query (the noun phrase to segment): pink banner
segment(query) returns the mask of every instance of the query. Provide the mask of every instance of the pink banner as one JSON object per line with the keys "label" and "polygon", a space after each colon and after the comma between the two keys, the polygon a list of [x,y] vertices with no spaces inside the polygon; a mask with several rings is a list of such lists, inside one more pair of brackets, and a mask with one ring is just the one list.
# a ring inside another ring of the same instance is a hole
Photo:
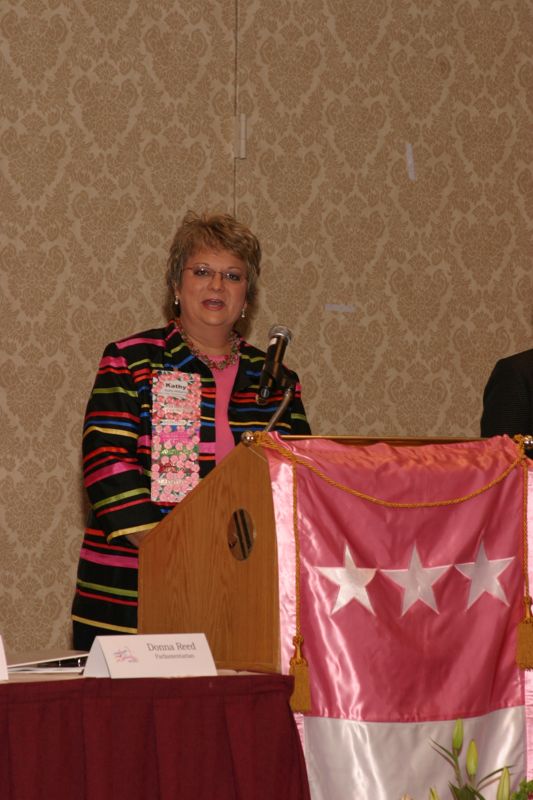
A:
{"label": "pink banner", "polygon": [[[272,440],[297,458],[298,529],[301,564],[301,626],[311,679],[312,712],[302,720],[313,797],[334,800],[355,797],[394,800],[406,792],[417,798],[427,797],[429,786],[437,786],[445,797],[451,769],[431,750],[431,737],[448,747],[455,718],[465,719],[465,737],[475,737],[480,749],[480,774],[511,763],[516,782],[526,773],[524,676],[515,663],[516,627],[523,614],[523,472],[520,464],[499,480],[518,457],[517,446],[506,437],[474,442],[395,447],[382,443],[360,448],[321,438],[288,442],[273,436]],[[279,552],[283,671],[287,671],[296,624],[292,465],[286,455],[265,447],[271,470]],[[495,796],[495,787],[488,787],[486,797]]]}

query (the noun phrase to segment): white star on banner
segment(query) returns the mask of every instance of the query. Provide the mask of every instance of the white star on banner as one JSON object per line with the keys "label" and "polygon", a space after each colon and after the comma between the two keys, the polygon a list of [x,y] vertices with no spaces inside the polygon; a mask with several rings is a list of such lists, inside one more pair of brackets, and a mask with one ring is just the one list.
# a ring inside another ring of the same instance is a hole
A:
{"label": "white star on banner", "polygon": [[436,567],[425,567],[421,564],[416,545],[414,545],[408,569],[398,570],[380,570],[387,576],[405,589],[402,606],[402,616],[419,600],[439,614],[432,586],[451,565]]}
{"label": "white star on banner", "polygon": [[344,556],[344,567],[316,567],[316,569],[332,582],[338,584],[339,588],[332,614],[344,607],[350,600],[355,599],[371,612],[375,614],[365,588],[375,575],[376,569],[356,567],[349,549],[346,545]]}
{"label": "white star on banner", "polygon": [[456,569],[471,580],[467,609],[471,607],[476,600],[485,592],[502,601],[504,604],[509,605],[507,598],[499,580],[499,576],[515,558],[513,557],[489,560],[486,555],[483,543],[481,543],[476,557],[476,561],[462,564],[456,564]]}

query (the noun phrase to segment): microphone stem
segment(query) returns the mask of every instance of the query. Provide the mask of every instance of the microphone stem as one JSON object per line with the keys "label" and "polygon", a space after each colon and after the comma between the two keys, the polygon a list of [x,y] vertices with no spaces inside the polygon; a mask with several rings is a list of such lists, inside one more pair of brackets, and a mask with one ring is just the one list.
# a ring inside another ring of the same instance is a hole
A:
{"label": "microphone stem", "polygon": [[286,389],[282,400],[280,404],[265,427],[265,431],[267,432],[271,431],[279,419],[281,417],[292,400],[294,395],[294,387],[290,385]]}

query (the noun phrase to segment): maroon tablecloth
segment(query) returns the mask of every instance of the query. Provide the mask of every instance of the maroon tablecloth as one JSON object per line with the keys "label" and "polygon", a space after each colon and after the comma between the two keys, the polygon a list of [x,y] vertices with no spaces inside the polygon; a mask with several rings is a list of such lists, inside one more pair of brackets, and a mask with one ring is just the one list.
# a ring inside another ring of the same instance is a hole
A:
{"label": "maroon tablecloth", "polygon": [[30,683],[0,683],[0,799],[11,800],[166,800],[309,800],[309,790],[300,740],[288,702],[293,679],[279,675],[175,679],[85,679]]}

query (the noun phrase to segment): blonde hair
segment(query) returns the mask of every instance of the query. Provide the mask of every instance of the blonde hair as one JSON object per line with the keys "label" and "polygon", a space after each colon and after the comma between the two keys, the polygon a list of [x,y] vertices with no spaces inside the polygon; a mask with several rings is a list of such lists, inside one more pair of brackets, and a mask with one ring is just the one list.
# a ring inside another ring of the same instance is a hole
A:
{"label": "blonde hair", "polygon": [[261,248],[257,238],[246,225],[239,222],[230,214],[198,214],[192,211],[188,211],[177,229],[172,242],[167,263],[167,283],[171,292],[180,287],[182,278],[183,269],[188,259],[197,251],[203,248],[229,251],[238,257],[245,263],[247,271],[247,302],[253,302],[257,292],[257,280],[260,274]]}

